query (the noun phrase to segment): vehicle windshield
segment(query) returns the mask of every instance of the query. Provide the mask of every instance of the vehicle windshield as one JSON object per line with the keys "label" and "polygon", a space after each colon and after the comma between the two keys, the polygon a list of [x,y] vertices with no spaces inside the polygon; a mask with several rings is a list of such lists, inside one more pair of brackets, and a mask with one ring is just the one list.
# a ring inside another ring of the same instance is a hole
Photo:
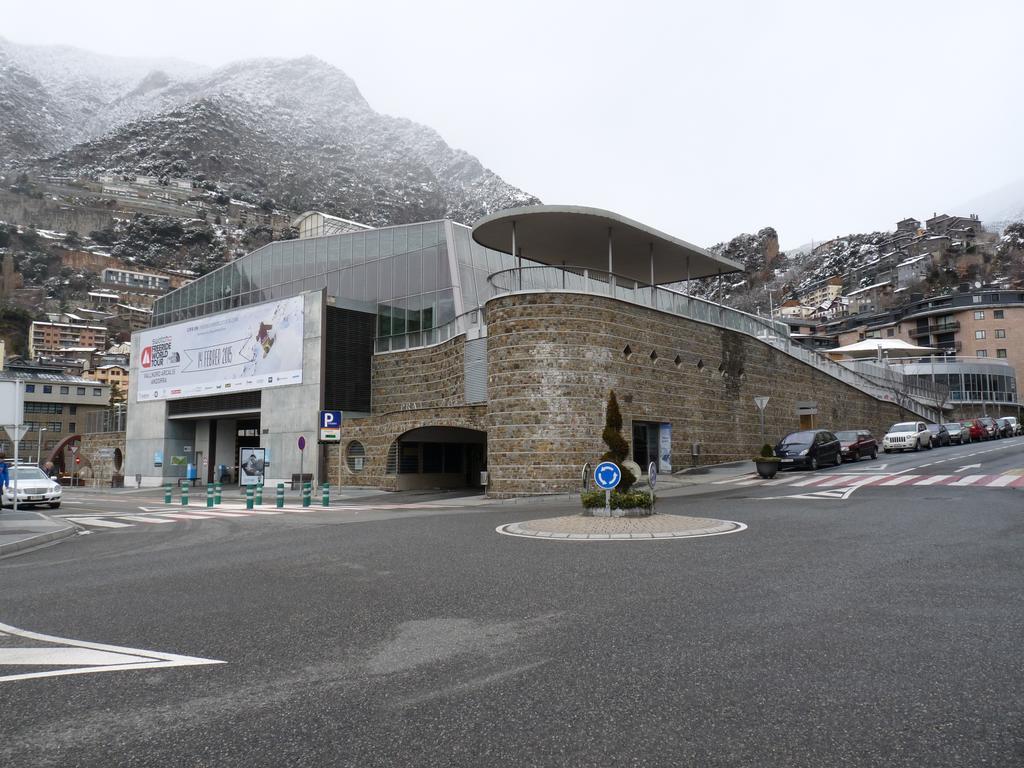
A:
{"label": "vehicle windshield", "polygon": [[932,432],[937,432],[941,429],[940,425],[936,424],[930,424],[929,426],[928,424],[928,429]]}
{"label": "vehicle windshield", "polygon": [[836,438],[841,441],[846,442],[855,442],[858,438],[858,433],[855,431],[840,431],[835,433]]}
{"label": "vehicle windshield", "polygon": [[889,432],[917,432],[917,423],[899,423],[894,425],[890,428]]}
{"label": "vehicle windshield", "polygon": [[805,432],[792,433],[783,438],[779,444],[779,448],[789,448],[809,446],[812,442],[816,433],[809,431]]}
{"label": "vehicle windshield", "polygon": [[39,468],[35,467],[18,467],[9,469],[9,474],[12,484],[15,479],[22,480],[46,480],[48,479],[44,472]]}

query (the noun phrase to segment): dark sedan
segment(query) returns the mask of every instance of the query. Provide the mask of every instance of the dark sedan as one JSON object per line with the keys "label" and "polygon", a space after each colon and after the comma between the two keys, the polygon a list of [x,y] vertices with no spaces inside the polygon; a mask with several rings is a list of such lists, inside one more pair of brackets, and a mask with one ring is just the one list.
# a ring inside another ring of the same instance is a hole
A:
{"label": "dark sedan", "polygon": [[781,467],[803,467],[813,470],[825,465],[839,466],[842,462],[842,452],[841,443],[833,433],[823,430],[810,430],[792,433],[783,438],[775,447],[775,455],[780,458]]}
{"label": "dark sedan", "polygon": [[950,434],[943,424],[932,423],[927,425],[932,436],[931,441],[932,445],[940,447],[947,446],[951,444]]}
{"label": "dark sedan", "polygon": [[868,430],[843,430],[835,433],[836,438],[841,442],[841,453],[843,461],[856,461],[865,456],[873,459],[877,457],[877,441]]}

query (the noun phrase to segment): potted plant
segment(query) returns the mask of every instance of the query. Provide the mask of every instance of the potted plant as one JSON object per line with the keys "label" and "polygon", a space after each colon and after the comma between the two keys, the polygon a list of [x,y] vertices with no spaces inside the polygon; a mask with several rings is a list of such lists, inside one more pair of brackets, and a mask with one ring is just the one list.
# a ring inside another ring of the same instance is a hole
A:
{"label": "potted plant", "polygon": [[760,455],[752,459],[755,463],[758,474],[763,478],[769,479],[775,476],[779,468],[780,463],[780,459],[774,455],[774,450],[770,444],[766,443],[761,447]]}

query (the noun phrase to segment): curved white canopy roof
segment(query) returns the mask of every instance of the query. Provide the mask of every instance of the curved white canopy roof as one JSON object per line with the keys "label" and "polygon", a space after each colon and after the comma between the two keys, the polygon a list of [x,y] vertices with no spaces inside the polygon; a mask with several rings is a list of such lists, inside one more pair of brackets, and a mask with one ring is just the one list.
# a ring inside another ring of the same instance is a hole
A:
{"label": "curved white canopy roof", "polygon": [[939,348],[917,346],[903,340],[893,338],[881,339],[870,338],[842,347],[826,350],[827,354],[844,354],[853,358],[870,358],[886,356],[890,358],[899,357],[920,357],[941,351]]}
{"label": "curved white canopy roof", "polygon": [[614,273],[645,283],[651,281],[653,255],[653,283],[662,284],[744,270],[743,265],[613,212],[594,208],[574,206],[537,205],[504,210],[478,220],[473,227],[473,240],[486,247],[511,254],[513,246],[513,223],[515,227],[515,243],[524,259],[552,266],[572,266],[602,271],[607,270],[610,238]]}

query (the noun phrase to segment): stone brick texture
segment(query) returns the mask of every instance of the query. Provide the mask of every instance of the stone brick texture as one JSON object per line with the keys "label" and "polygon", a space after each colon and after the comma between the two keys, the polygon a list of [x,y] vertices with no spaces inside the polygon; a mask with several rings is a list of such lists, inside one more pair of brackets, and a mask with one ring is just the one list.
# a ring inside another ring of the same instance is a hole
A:
{"label": "stone brick texture", "polygon": [[374,355],[372,363],[371,411],[375,414],[384,414],[392,412],[464,405],[464,337],[459,337],[433,347]]}
{"label": "stone brick texture", "polygon": [[594,463],[606,448],[600,439],[609,390],[615,390],[623,416],[623,436],[631,442],[631,421],[671,422],[673,469],[691,466],[691,444],[700,443],[700,464],[750,459],[761,445],[759,416],[752,397],[762,395],[770,397],[765,416],[767,441],[773,444],[786,433],[800,429],[797,401],[816,401],[818,410],[814,426],[827,429],[866,428],[879,435],[892,423],[914,417],[892,403],[876,399],[768,345],[744,334],[604,297],[564,293],[534,293],[498,297],[488,302],[488,402],[486,420],[491,495],[508,496],[579,489],[584,462]]}
{"label": "stone brick texture", "polygon": [[[125,432],[86,433],[81,435],[79,454],[83,460],[78,471],[85,485],[101,484],[109,486],[111,478],[114,473],[123,473],[124,465],[117,469],[112,458],[107,459],[99,457],[99,448],[120,449],[123,458],[126,454],[126,436]],[[134,488],[134,479],[129,479]]]}

